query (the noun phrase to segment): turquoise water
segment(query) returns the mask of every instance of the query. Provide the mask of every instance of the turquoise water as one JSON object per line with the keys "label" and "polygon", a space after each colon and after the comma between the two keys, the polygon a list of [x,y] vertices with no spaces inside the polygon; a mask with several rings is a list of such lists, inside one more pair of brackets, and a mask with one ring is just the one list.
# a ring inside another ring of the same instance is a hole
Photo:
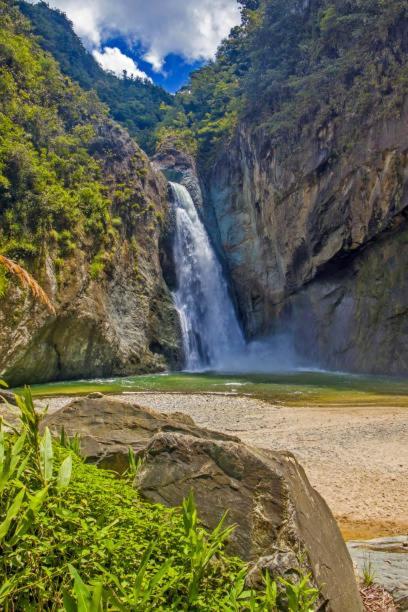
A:
{"label": "turquoise water", "polygon": [[32,385],[32,391],[35,396],[71,395],[86,394],[95,391],[117,394],[134,391],[142,392],[217,393],[231,393],[256,397],[274,403],[289,405],[321,405],[334,404],[373,405],[380,404],[385,405],[408,406],[408,380],[373,376],[363,376],[340,373],[334,373],[315,371],[293,371],[295,372],[268,374],[237,374],[202,373],[198,374],[184,373],[170,373],[103,379],[67,381],[37,385]]}

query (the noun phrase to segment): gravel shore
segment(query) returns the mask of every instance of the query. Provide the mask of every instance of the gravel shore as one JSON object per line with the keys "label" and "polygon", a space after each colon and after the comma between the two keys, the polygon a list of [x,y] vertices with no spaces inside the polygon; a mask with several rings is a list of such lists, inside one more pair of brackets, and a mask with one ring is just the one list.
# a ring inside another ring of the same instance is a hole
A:
{"label": "gravel shore", "polygon": [[[295,454],[305,469],[311,482],[326,500],[340,524],[346,539],[364,538],[408,533],[408,409],[383,406],[350,408],[346,407],[289,407],[275,406],[256,399],[228,394],[127,393],[113,397],[129,402],[151,407],[166,413],[180,411],[190,415],[198,425],[237,435],[247,443],[265,448],[289,450]],[[56,397],[47,400],[50,412],[59,409],[74,398]]]}

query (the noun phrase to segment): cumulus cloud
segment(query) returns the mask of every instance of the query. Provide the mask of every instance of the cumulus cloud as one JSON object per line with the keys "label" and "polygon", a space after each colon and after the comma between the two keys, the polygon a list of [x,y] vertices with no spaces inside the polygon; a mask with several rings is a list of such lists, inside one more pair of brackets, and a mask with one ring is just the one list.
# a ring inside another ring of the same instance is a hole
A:
{"label": "cumulus cloud", "polygon": [[180,55],[188,61],[212,58],[219,43],[228,33],[231,28],[239,22],[239,11],[237,0],[114,0],[89,0],[85,3],[81,0],[49,0],[50,6],[64,10],[73,23],[75,30],[89,48],[100,47],[104,40],[117,35],[124,36],[130,44],[139,44],[145,51],[144,58],[158,71],[162,69],[165,57],[171,53]]}
{"label": "cumulus cloud", "polygon": [[128,76],[132,76],[151,81],[151,79],[144,72],[139,69],[133,59],[122,53],[119,48],[104,47],[102,51],[95,49],[93,51],[93,55],[104,70],[112,72],[121,78],[123,75],[123,71],[126,71]]}

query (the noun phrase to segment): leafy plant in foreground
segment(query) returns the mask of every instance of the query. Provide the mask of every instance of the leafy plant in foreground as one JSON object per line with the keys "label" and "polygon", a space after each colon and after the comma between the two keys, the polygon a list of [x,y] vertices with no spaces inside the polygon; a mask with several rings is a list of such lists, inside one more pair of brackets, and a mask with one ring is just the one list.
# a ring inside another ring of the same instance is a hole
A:
{"label": "leafy plant in foreground", "polygon": [[291,612],[313,612],[313,605],[317,600],[319,595],[319,591],[309,585],[310,576],[305,576],[300,579],[298,583],[288,581],[282,578],[279,578],[279,582],[285,587],[285,592],[287,600],[288,610]]}
{"label": "leafy plant in foreground", "polygon": [[[249,612],[278,611],[305,612],[311,609],[306,595],[309,588],[308,580],[300,581],[293,602],[287,593],[297,585],[277,582],[265,575],[265,591],[255,591],[245,587],[246,566],[241,560],[225,554],[223,548],[234,527],[224,527],[225,515],[213,532],[207,532],[200,524],[193,495],[189,495],[181,509],[171,509],[143,502],[128,481],[112,473],[84,463],[73,451],[67,437],[63,438],[66,448],[52,441],[50,431],[40,432],[40,416],[36,412],[30,393],[27,388],[22,395],[16,398],[20,411],[21,429],[0,430],[0,606],[6,612],[18,610],[36,610],[78,612],[169,610],[177,611],[186,610],[209,612],[216,609]],[[129,473],[138,468],[135,460]]]}
{"label": "leafy plant in foreground", "polygon": [[193,605],[198,597],[200,584],[207,566],[216,554],[221,550],[225,542],[234,530],[234,526],[223,528],[227,514],[224,515],[212,533],[207,538],[203,530],[198,529],[198,515],[193,493],[191,491],[189,495],[182,503],[182,512],[186,541],[185,552],[190,561],[190,574],[188,588],[188,602]]}
{"label": "leafy plant in foreground", "polygon": [[60,434],[60,438],[59,442],[62,447],[73,452],[77,457],[82,458],[81,451],[81,447],[80,438],[77,432],[72,438],[67,435],[63,426]]}

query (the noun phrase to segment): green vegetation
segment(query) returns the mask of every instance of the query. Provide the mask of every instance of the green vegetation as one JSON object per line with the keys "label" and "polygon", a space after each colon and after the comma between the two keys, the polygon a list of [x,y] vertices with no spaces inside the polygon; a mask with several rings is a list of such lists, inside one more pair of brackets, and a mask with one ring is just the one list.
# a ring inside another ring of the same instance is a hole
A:
{"label": "green vegetation", "polygon": [[300,0],[239,0],[242,7],[242,25],[233,29],[229,37],[219,48],[216,61],[192,74],[190,82],[176,97],[176,105],[170,109],[163,123],[167,136],[173,131],[173,138],[196,141],[203,161],[212,160],[219,146],[233,134],[238,120],[262,133],[272,144],[292,151],[301,138],[322,134],[329,123],[341,122],[343,133],[342,147],[346,148],[361,131],[361,125],[383,117],[399,114],[408,91],[408,71],[406,35],[408,24],[408,8],[405,0],[317,0],[311,3]]}
{"label": "green vegetation", "polygon": [[375,570],[374,568],[370,557],[364,561],[364,563],[362,571],[362,576],[363,584],[365,587],[369,587],[373,585],[375,581]]}
{"label": "green vegetation", "polygon": [[55,61],[41,50],[30,37],[26,21],[17,10],[8,3],[0,1],[0,67],[2,87],[0,93],[0,178],[1,220],[0,241],[2,253],[15,259],[29,260],[39,255],[46,241],[54,241],[59,255],[64,258],[74,251],[77,243],[83,243],[90,235],[104,241],[110,221],[109,204],[101,179],[101,165],[88,153],[97,125],[105,116],[105,110],[93,94],[85,94],[77,87],[62,77]]}
{"label": "green vegetation", "polygon": [[[113,124],[107,115],[107,109],[93,92],[86,92],[62,74],[55,60],[39,46],[31,31],[29,21],[21,14],[15,2],[0,1],[0,253],[36,272],[37,278],[47,256],[53,260],[59,282],[69,271],[66,261],[73,257],[88,264],[90,277],[96,280],[109,273],[120,232],[133,237],[141,221],[156,224],[156,214],[152,202],[147,202],[142,185],[146,172],[144,159],[125,132]],[[0,277],[0,294],[4,296],[8,287],[8,274],[2,270]],[[123,168],[117,162],[126,158]]]}
{"label": "green vegetation", "polygon": [[264,592],[256,592],[245,588],[246,565],[240,560],[226,555],[223,548],[234,527],[223,528],[224,517],[212,533],[207,533],[199,523],[193,496],[189,496],[178,510],[143,502],[130,483],[139,467],[133,458],[129,470],[121,479],[113,473],[85,464],[78,456],[79,439],[70,440],[62,433],[60,444],[53,443],[48,429],[40,436],[39,429],[41,416],[36,414],[30,392],[26,389],[23,396],[16,396],[20,414],[20,434],[13,426],[7,434],[1,426],[0,436],[0,604],[5,611],[20,610],[62,610],[80,612],[99,612],[103,610],[229,610],[306,612],[312,610],[319,593],[309,585],[309,577],[299,577],[297,584],[279,578],[276,583],[267,576]]}
{"label": "green vegetation", "polygon": [[164,113],[163,104],[167,107],[172,104],[172,96],[164,90],[148,81],[130,78],[125,72],[122,79],[104,71],[89,52],[88,53],[72,29],[72,24],[61,11],[50,9],[44,1],[34,5],[26,2],[20,2],[21,11],[32,21],[34,31],[39,37],[39,42],[44,49],[52,54],[58,62],[63,73],[70,77],[86,90],[95,90],[101,100],[108,105],[112,118],[124,125],[131,135],[135,137],[141,147],[148,153],[153,153],[155,146],[155,137],[154,132],[157,124],[163,119]]}

